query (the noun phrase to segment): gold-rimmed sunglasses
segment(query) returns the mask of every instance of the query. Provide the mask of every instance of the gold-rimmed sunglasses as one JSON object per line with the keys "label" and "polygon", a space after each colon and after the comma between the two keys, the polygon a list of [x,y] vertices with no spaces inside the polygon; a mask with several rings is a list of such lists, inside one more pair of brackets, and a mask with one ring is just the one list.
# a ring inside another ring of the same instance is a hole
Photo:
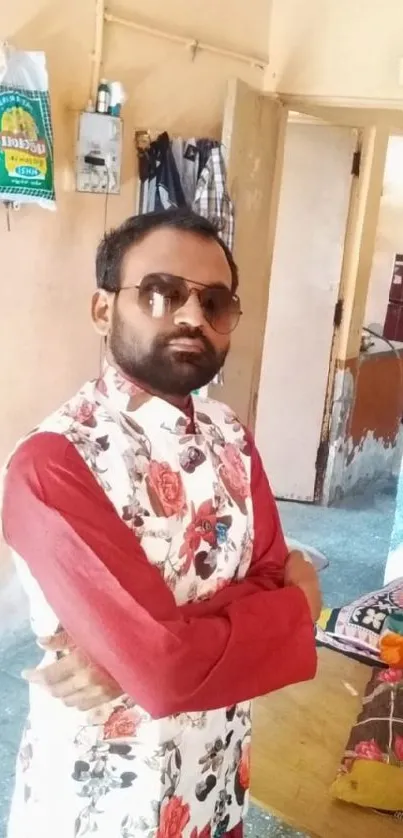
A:
{"label": "gold-rimmed sunglasses", "polygon": [[197,296],[204,318],[214,331],[223,335],[230,334],[238,324],[242,313],[239,297],[224,285],[205,285],[195,282],[190,286],[185,278],[165,273],[150,273],[143,277],[139,284],[118,289],[115,293],[120,293],[132,289],[138,289],[138,305],[144,313],[155,319],[162,319],[173,315],[185,305],[192,293]]}

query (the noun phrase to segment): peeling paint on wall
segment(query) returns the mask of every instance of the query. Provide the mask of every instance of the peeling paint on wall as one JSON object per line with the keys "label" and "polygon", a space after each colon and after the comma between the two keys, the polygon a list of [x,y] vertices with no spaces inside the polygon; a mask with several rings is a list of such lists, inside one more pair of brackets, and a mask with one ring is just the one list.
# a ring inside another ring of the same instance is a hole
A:
{"label": "peeling paint on wall", "polygon": [[374,431],[368,431],[358,444],[355,444],[351,436],[346,440],[341,439],[333,448],[331,467],[329,460],[325,484],[326,502],[331,503],[339,500],[344,496],[353,492],[363,491],[376,483],[382,482],[386,483],[395,478],[401,456],[400,447],[397,442],[391,443],[375,436]]}
{"label": "peeling paint on wall", "polygon": [[355,383],[352,371],[348,369],[336,369],[334,388],[333,404],[330,424],[329,451],[323,490],[323,502],[327,504],[331,503],[338,499],[343,493],[342,489],[346,455],[346,440],[349,422],[354,402]]}
{"label": "peeling paint on wall", "polygon": [[391,443],[381,438],[377,438],[373,431],[368,431],[366,436],[362,438],[359,444],[355,444],[351,436],[347,441],[343,484],[344,494],[349,493],[352,489],[365,488],[373,481],[383,480],[387,481],[395,472],[397,448],[396,442]]}
{"label": "peeling paint on wall", "polygon": [[397,476],[402,456],[403,435],[400,424],[402,408],[402,377],[394,353],[381,353],[362,357],[359,361],[351,362],[336,371],[333,403],[330,427],[329,450],[322,501],[327,504],[337,502],[345,495],[375,487],[381,482],[386,483]]}

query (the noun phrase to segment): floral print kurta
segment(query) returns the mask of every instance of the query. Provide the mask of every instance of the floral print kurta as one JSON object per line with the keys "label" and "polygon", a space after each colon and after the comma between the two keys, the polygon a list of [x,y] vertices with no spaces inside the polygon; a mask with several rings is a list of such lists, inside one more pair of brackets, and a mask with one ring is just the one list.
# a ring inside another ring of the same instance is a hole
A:
{"label": "floral print kurta", "polygon": [[[109,366],[101,380],[88,384],[17,449],[6,475],[3,518],[5,537],[17,553],[16,560],[31,603],[33,629],[40,636],[48,636],[62,625],[96,662],[107,668],[127,692],[118,700],[87,715],[68,708],[39,689],[31,687],[29,720],[21,746],[9,838],[27,838],[32,835],[60,838],[82,838],[93,833],[100,838],[217,838],[241,822],[248,802],[251,725],[249,696],[313,675],[315,666],[313,632],[306,603],[300,592],[278,590],[286,551],[271,495],[266,488],[265,533],[268,548],[262,580],[249,580],[254,541],[259,540],[251,495],[252,441],[230,411],[213,401],[194,399],[191,417],[163,400],[148,396]],[[286,656],[293,642],[297,660],[287,671],[279,653],[277,670],[269,676],[260,645],[269,635],[283,643]],[[265,628],[271,603],[276,626]],[[235,662],[251,670],[239,676],[238,686]],[[247,638],[255,638],[254,650]]]}

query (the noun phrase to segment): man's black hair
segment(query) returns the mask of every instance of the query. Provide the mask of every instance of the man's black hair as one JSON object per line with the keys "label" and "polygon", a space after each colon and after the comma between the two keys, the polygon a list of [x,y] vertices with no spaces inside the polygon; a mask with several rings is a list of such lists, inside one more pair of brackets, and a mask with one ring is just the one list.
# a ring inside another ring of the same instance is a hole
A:
{"label": "man's black hair", "polygon": [[230,250],[220,237],[214,224],[185,207],[181,207],[134,216],[129,218],[117,228],[106,233],[97,250],[96,259],[96,279],[98,288],[113,292],[120,289],[122,261],[130,247],[139,242],[154,230],[164,227],[191,232],[202,237],[216,241],[224,252],[231,271],[232,279],[232,290],[234,294],[238,287],[238,270]]}

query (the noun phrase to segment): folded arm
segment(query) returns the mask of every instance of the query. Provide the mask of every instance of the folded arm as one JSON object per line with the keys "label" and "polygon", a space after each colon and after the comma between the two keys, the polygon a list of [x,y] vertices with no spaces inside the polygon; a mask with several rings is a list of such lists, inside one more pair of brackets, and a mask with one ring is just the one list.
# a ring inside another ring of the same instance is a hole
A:
{"label": "folded arm", "polygon": [[[94,662],[106,669],[122,688],[155,717],[186,711],[211,709],[251,698],[313,676],[317,667],[312,620],[307,601],[303,593],[295,587],[273,589],[273,578],[260,550],[256,555],[250,579],[240,583],[234,596],[225,590],[201,607],[178,607],[158,570],[149,563],[136,537],[122,521],[74,447],[60,435],[45,433],[28,438],[13,457],[6,477],[3,508],[3,527],[6,541],[26,562],[65,629]],[[279,575],[286,556],[279,527],[277,563]],[[214,601],[214,613],[209,612]]]}

